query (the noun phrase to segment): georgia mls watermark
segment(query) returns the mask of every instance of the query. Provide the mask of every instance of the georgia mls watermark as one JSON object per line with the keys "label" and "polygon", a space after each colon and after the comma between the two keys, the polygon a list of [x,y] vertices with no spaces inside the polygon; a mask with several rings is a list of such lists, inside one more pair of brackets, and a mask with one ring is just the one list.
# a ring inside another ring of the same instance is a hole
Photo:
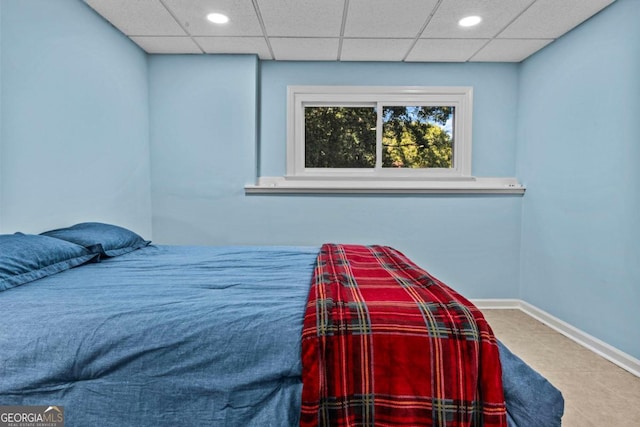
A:
{"label": "georgia mls watermark", "polygon": [[60,406],[0,406],[0,427],[64,427],[64,407]]}

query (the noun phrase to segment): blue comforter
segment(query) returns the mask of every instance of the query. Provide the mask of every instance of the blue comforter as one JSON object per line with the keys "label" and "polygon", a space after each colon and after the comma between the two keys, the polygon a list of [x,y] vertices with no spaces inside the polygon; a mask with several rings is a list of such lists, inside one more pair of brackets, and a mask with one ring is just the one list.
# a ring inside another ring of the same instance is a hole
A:
{"label": "blue comforter", "polygon": [[[64,407],[66,426],[293,426],[298,425],[301,389],[300,337],[304,310],[318,248],[149,246],[129,254],[76,268],[0,293],[0,405],[56,405]],[[505,379],[513,372],[524,376],[536,374],[506,349],[502,353]],[[508,391],[509,381],[504,381],[508,410],[510,400],[527,402],[529,389],[520,380]],[[539,411],[525,403],[510,412],[512,425],[522,427],[554,424],[536,424],[521,415],[522,407]],[[553,408],[553,418],[558,420],[563,411]],[[558,392],[552,387],[545,391],[546,396]]]}

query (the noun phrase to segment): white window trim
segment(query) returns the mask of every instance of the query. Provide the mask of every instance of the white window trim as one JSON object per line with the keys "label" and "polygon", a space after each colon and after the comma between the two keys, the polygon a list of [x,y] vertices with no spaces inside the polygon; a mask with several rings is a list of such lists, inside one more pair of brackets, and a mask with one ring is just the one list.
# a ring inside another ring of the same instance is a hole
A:
{"label": "white window trim", "polygon": [[[472,99],[474,90],[470,87],[369,86],[288,86],[288,106],[287,161],[286,177],[290,178],[315,177],[321,179],[329,177],[346,179],[361,178],[367,179],[376,178],[424,179],[450,177],[471,177],[471,169]],[[440,106],[455,106],[456,118],[454,125],[454,164],[452,168],[409,169],[382,168],[379,160],[375,168],[357,169],[322,168],[306,168],[305,163],[304,106],[365,106],[374,105],[378,107],[378,128],[382,127],[380,106],[407,105]]]}
{"label": "white window trim", "polygon": [[487,177],[479,178],[475,177],[450,179],[410,180],[389,180],[373,179],[369,180],[357,179],[313,179],[278,177],[259,177],[256,185],[245,185],[245,193],[250,194],[513,194],[522,195],[525,191],[525,187],[517,182],[515,178],[492,178]]}
{"label": "white window trim", "polygon": [[[340,194],[398,194],[524,194],[526,188],[514,178],[476,177],[471,175],[471,165],[472,105],[473,91],[472,87],[376,86],[288,86],[288,106],[286,175],[282,177],[258,177],[256,185],[245,185],[246,194],[313,194],[317,193]],[[304,106],[332,105],[357,106],[376,104],[379,108],[381,102],[385,105],[444,105],[456,107],[456,117],[454,125],[454,164],[452,168],[411,169],[407,168],[398,169],[392,168],[350,169],[305,168],[304,141]]]}

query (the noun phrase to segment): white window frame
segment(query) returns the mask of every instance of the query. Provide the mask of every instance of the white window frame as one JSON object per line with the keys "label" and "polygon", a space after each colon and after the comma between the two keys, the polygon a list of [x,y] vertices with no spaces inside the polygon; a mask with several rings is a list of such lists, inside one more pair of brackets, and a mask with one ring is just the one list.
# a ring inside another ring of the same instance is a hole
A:
{"label": "white window frame", "polygon": [[[473,89],[469,87],[372,86],[288,86],[288,120],[286,178],[347,180],[358,179],[372,180],[457,179],[471,178],[472,130],[472,107]],[[382,106],[455,106],[454,129],[453,164],[451,168],[382,168]],[[376,164],[374,168],[306,168],[305,163],[305,108],[316,106],[377,107],[377,141]]]}
{"label": "white window frame", "polygon": [[[286,174],[282,176],[257,176],[255,184],[245,184],[245,193],[250,194],[455,194],[524,194],[526,188],[513,177],[476,177],[471,175],[473,89],[469,87],[389,86],[288,86],[287,109]],[[377,106],[378,116],[377,128],[382,130],[382,110],[379,105],[404,105],[455,106],[454,127],[454,155],[452,168],[381,168],[382,132],[378,131],[376,159],[380,167],[347,169],[335,168],[305,168],[304,106],[360,106],[364,104]]]}

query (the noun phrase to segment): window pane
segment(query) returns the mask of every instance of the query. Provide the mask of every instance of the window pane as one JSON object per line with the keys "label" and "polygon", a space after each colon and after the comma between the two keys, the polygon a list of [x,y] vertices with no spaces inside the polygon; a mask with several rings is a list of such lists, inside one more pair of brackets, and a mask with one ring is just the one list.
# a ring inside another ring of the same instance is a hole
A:
{"label": "window pane", "polygon": [[453,133],[454,107],[444,106],[384,106],[383,111],[383,135],[382,166],[386,168],[453,168],[453,145],[454,137]]}
{"label": "window pane", "polygon": [[371,168],[375,167],[376,145],[376,129],[377,113],[375,107],[305,107],[305,167],[310,168]]}

